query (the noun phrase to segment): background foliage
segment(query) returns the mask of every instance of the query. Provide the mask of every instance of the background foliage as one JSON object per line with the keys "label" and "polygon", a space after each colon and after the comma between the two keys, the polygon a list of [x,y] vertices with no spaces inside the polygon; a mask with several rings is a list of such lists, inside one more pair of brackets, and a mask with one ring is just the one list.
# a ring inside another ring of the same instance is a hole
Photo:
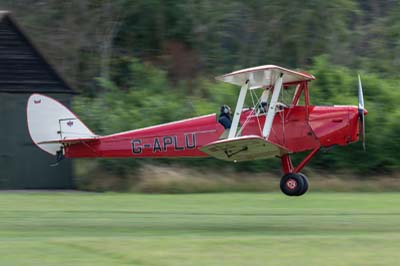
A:
{"label": "background foliage", "polygon": [[[315,75],[318,79],[311,83],[312,104],[357,104],[357,73],[362,75],[367,110],[367,153],[362,152],[360,143],[334,149],[328,153],[317,156],[310,166],[316,169],[354,171],[361,173],[384,173],[397,171],[400,167],[399,145],[400,128],[398,124],[400,112],[397,106],[400,99],[398,71],[400,64],[400,0],[356,0],[307,1],[269,0],[174,1],[170,0],[74,0],[61,2],[52,0],[34,1],[23,0],[17,1],[3,0],[0,7],[14,11],[18,20],[38,45],[68,80],[82,94],[75,98],[75,108],[85,122],[98,134],[106,134],[214,112],[224,103],[234,105],[238,91],[228,85],[215,82],[213,76],[241,68],[264,64],[276,64],[291,68],[301,68]],[[210,159],[194,160],[162,160],[157,163],[190,165],[194,167],[221,167],[252,171],[278,170],[278,166],[274,160],[232,165]],[[124,160],[99,160],[97,166],[119,176],[134,172],[144,161]]]}

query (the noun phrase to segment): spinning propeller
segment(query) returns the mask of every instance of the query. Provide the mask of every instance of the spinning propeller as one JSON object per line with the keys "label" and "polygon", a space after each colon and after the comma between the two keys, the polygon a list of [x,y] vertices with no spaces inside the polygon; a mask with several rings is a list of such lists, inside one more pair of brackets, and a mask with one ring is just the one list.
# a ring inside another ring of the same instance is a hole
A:
{"label": "spinning propeller", "polygon": [[359,135],[362,142],[364,152],[366,150],[365,139],[365,114],[363,93],[361,79],[359,74],[358,76],[358,102],[359,100],[358,107],[358,112],[360,125],[359,128]]}

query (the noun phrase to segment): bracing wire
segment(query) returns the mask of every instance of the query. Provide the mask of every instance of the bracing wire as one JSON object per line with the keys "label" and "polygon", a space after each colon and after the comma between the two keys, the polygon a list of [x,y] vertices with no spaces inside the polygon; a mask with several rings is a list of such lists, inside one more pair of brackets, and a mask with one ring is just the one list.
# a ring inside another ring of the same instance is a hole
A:
{"label": "bracing wire", "polygon": [[[261,97],[257,97],[257,96],[253,90],[251,90],[250,93],[251,98],[253,106],[253,108],[252,110],[248,116],[237,134],[238,135],[240,135],[242,131],[250,120],[253,115],[254,115],[257,108],[260,103],[261,99]],[[262,132],[260,123],[258,115],[256,118],[257,120],[260,132]],[[253,99],[257,99],[258,98],[257,102],[255,104],[255,100]]]}
{"label": "bracing wire", "polygon": [[[258,99],[258,100],[255,106],[254,105],[254,109],[255,111],[257,107],[258,109],[261,104],[261,95]],[[260,122],[259,117],[261,116],[256,116],[256,118],[260,132],[261,136],[262,135],[262,131]],[[256,96],[254,91],[254,96],[257,100],[257,94]]]}

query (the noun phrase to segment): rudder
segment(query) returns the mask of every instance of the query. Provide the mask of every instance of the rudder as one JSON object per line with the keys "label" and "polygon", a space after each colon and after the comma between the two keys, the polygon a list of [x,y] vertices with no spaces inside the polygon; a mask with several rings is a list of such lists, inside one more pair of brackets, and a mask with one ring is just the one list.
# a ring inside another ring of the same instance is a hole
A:
{"label": "rudder", "polygon": [[62,104],[56,100],[44,95],[38,94],[32,94],[29,98],[27,104],[27,118],[28,130],[32,140],[38,147],[47,152],[55,156],[60,149],[61,144],[57,143],[41,143],[44,142],[59,140],[63,140],[83,138],[95,138],[97,137],[78,117]]}

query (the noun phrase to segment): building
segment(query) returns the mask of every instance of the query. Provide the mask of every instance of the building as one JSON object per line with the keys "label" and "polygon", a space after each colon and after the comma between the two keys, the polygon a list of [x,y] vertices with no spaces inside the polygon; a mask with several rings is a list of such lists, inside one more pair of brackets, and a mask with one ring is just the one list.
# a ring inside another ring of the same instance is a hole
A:
{"label": "building", "polygon": [[10,12],[0,10],[0,189],[61,189],[74,188],[71,161],[65,160],[55,167],[49,166],[56,161],[54,157],[37,148],[30,138],[26,123],[26,103],[29,96],[33,93],[40,93],[45,94],[58,100],[67,106],[70,106],[72,95],[76,93],[62,78],[46,60],[34,45],[15,20]]}

